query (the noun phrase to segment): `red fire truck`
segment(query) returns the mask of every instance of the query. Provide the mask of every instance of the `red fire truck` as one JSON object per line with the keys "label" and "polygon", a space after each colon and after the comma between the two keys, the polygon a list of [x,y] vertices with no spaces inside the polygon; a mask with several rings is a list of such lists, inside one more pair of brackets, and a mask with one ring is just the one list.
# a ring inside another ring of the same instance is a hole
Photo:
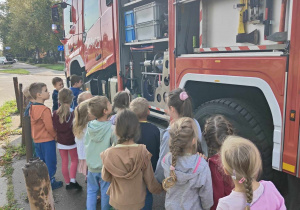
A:
{"label": "red fire truck", "polygon": [[210,115],[221,114],[231,121],[235,128],[237,134],[252,140],[260,150],[263,161],[263,179],[272,179],[275,171],[281,171],[296,177],[300,176],[299,114],[300,110],[300,68],[299,64],[300,50],[300,0],[131,0],[68,0],[52,6],[53,29],[56,31],[59,18],[59,4],[63,9],[63,22],[64,38],[60,41],[64,44],[66,65],[65,72],[68,84],[72,74],[82,75],[86,88],[96,95],[105,95],[112,100],[117,91],[128,88],[134,97],[143,96],[149,101],[152,116],[162,119],[167,119],[165,97],[169,91],[179,87],[184,88],[191,95],[196,117],[202,128],[206,120]]}

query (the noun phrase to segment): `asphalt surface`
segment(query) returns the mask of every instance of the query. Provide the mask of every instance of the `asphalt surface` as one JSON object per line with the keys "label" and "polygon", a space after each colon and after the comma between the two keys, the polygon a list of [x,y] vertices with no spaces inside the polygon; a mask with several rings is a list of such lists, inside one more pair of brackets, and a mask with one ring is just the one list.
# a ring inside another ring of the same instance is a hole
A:
{"label": "asphalt surface", "polygon": [[[29,85],[34,82],[44,82],[47,86],[48,90],[52,93],[54,89],[52,83],[52,78],[57,76],[62,78],[63,80],[64,78],[64,73],[63,71],[59,71],[51,70],[45,68],[41,68],[27,64],[23,63],[14,63],[16,64],[12,64],[12,68],[17,69],[19,68],[24,69],[29,71],[31,73],[28,75],[21,75],[13,74],[1,73],[1,70],[3,70],[3,65],[0,65],[0,106],[2,106],[5,101],[11,100],[15,99],[15,94],[13,81],[13,77],[18,77],[18,81],[23,84],[23,88]],[[50,96],[50,99],[45,102],[46,106],[52,107],[52,100]]]}
{"label": "asphalt surface", "polygon": [[[53,191],[53,195],[55,203],[55,210],[83,210],[87,208],[85,207],[86,201],[86,189],[87,185],[85,182],[85,177],[81,174],[77,174],[76,181],[83,187],[83,191],[72,190],[68,191],[65,189],[65,185],[61,188],[57,189]],[[24,177],[23,174],[22,167],[25,167],[26,159],[16,161],[13,165],[14,170],[13,177],[13,181],[15,197],[17,201],[19,207],[25,210],[31,210],[27,199],[27,195]],[[159,195],[154,195],[154,199],[153,210],[160,210],[164,209],[164,198],[163,194]],[[57,180],[63,181],[63,177],[61,171],[61,159],[57,150],[57,160],[58,160],[56,176],[55,176]],[[99,203],[96,209],[100,210],[101,208]]]}
{"label": "asphalt surface", "polygon": [[[6,101],[15,99],[15,95],[13,83],[13,77],[17,76],[20,84],[21,82],[24,87],[31,84],[33,82],[43,82],[47,84],[48,89],[52,95],[53,87],[51,81],[53,77],[58,76],[64,79],[64,74],[63,72],[51,70],[43,68],[38,68],[34,66],[22,63],[13,64],[13,68],[21,68],[30,71],[30,75],[20,75],[1,73],[1,64],[0,67],[0,106]],[[61,188],[53,191],[53,195],[55,202],[55,208],[58,210],[81,210],[85,209],[86,199],[86,188],[85,177],[81,174],[77,174],[76,180],[83,188],[83,190],[79,192],[75,190],[68,191],[65,189],[65,185]],[[27,194],[25,182],[22,170],[26,162],[26,158],[22,158],[24,159],[16,160],[13,164],[14,171],[13,176],[13,181],[15,197],[19,208],[23,208],[25,210],[30,210],[29,204],[27,198]],[[164,209],[164,195],[163,194],[159,195],[154,195],[153,209],[158,210]],[[63,181],[63,178],[61,170],[61,159],[59,154],[57,150],[57,166],[56,179],[62,181]],[[48,106],[52,108],[52,100],[50,96],[50,99],[44,103]],[[20,136],[15,142],[15,144],[20,144]],[[0,186],[0,192],[5,189]],[[101,209],[99,204],[96,209]]]}

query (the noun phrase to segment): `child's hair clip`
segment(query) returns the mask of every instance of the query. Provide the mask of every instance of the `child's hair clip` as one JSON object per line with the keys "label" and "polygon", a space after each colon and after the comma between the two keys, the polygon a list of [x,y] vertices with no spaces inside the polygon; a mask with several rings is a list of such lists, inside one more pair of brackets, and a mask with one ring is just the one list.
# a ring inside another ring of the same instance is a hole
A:
{"label": "child's hair clip", "polygon": [[175,169],[175,167],[171,165],[170,168],[171,171],[174,171]]}
{"label": "child's hair clip", "polygon": [[251,203],[245,203],[247,204],[245,205],[250,207]]}
{"label": "child's hair clip", "polygon": [[236,180],[236,173],[235,169],[233,169],[233,173],[231,177],[232,177],[232,179]]}
{"label": "child's hair clip", "polygon": [[240,179],[239,182],[241,185],[246,179],[244,177]]}
{"label": "child's hair clip", "polygon": [[180,96],[180,100],[184,101],[189,97],[187,93],[184,91],[182,93],[181,91],[179,98]]}

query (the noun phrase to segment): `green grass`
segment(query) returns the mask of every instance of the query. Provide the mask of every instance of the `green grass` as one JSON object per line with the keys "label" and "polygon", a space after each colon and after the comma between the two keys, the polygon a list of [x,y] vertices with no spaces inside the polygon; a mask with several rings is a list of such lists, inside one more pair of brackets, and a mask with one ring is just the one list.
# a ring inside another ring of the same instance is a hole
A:
{"label": "green grass", "polygon": [[36,64],[36,66],[41,67],[47,68],[50,69],[59,71],[63,71],[65,67],[64,68],[64,64]]}
{"label": "green grass", "polygon": [[22,69],[9,69],[7,70],[0,70],[0,73],[3,73],[16,74],[28,75],[30,72],[26,70]]}
{"label": "green grass", "polygon": [[4,148],[6,152],[5,154],[0,161],[0,166],[4,167],[3,168],[2,175],[3,176],[7,178],[7,191],[6,195],[7,197],[8,203],[5,207],[0,207],[0,210],[18,210],[21,209],[17,207],[16,201],[14,197],[14,189],[12,180],[12,176],[14,169],[12,166],[13,160],[14,158],[18,158],[18,159],[26,154],[26,150],[25,147],[20,146],[16,147],[8,144]]}
{"label": "green grass", "polygon": [[[0,207],[0,210],[18,210],[21,209],[17,207],[16,202],[14,196],[14,189],[12,181],[12,175],[14,170],[12,166],[13,160],[15,158],[20,158],[20,157],[25,155],[26,153],[25,147],[20,146],[18,147],[13,146],[8,143],[4,146],[5,151],[5,155],[1,157],[0,162],[0,166],[4,167],[3,168],[3,172],[2,170],[1,175],[7,178],[7,183],[8,187],[6,195],[7,197],[8,203],[5,207]],[[15,131],[10,130],[12,118],[11,120],[11,115],[16,113],[18,112],[17,107],[16,101],[12,100],[13,101],[8,101],[4,103],[4,105],[0,107],[0,141],[2,141],[7,140],[7,139],[9,135],[14,133]]]}
{"label": "green grass", "polygon": [[14,100],[10,101],[8,101],[4,103],[4,105],[0,107],[0,141],[2,141],[6,140],[9,135],[13,133],[14,132],[10,129],[12,120],[11,115],[16,113],[18,112],[17,107],[16,101]]}

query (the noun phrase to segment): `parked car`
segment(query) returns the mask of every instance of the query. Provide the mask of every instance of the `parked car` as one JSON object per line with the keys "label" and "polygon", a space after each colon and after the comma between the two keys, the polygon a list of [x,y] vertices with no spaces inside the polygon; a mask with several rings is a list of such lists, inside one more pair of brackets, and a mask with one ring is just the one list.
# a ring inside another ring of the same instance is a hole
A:
{"label": "parked car", "polygon": [[5,64],[13,64],[14,63],[14,59],[10,57],[0,57],[0,64],[4,65]]}
{"label": "parked car", "polygon": [[9,56],[6,57],[7,63],[12,64],[14,63],[14,61],[12,57],[7,57]]}
{"label": "parked car", "polygon": [[2,64],[3,65],[8,63],[7,59],[5,58],[7,57],[0,57],[0,64]]}

